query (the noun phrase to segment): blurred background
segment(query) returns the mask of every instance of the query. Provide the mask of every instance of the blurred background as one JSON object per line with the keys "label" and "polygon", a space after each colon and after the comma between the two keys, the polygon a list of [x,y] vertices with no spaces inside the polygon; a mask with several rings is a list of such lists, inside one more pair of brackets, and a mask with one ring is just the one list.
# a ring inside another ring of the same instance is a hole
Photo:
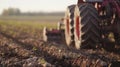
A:
{"label": "blurred background", "polygon": [[67,6],[71,5],[72,4],[76,4],[77,0],[0,0],[0,25],[2,26],[6,25],[5,31],[6,30],[7,32],[10,27],[16,28],[20,29],[18,27],[20,26],[21,28],[28,27],[29,30],[29,26],[31,28],[43,29],[44,26],[45,28],[45,26],[49,28],[56,28],[57,26],[57,21],[58,23],[61,19],[62,18],[64,17],[64,14],[66,10]]}
{"label": "blurred background", "polygon": [[0,20],[12,20],[16,21],[14,20],[19,21],[29,21],[44,22],[57,22],[60,18],[64,17],[64,13],[66,9],[66,7],[72,4],[76,4],[77,0],[0,0]]}
{"label": "blurred background", "polygon": [[23,12],[39,12],[40,11],[45,12],[43,11],[47,12],[51,12],[54,11],[52,12],[59,11],[64,11],[66,6],[71,5],[69,4],[73,4],[77,2],[77,0],[0,0],[0,14],[4,9],[13,8],[17,8],[21,10]]}

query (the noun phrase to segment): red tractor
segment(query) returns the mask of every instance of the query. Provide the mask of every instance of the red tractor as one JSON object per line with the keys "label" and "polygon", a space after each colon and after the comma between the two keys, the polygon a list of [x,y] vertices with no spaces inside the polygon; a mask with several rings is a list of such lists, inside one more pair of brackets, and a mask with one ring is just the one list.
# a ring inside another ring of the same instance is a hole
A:
{"label": "red tractor", "polygon": [[[65,14],[64,21],[62,20],[63,21],[58,24],[58,29],[55,29],[49,30],[45,28],[44,27],[43,35],[44,41],[60,41],[64,42],[65,41],[68,47],[75,47],[76,49],[70,49],[70,52],[78,52],[76,53],[83,56],[78,57],[81,59],[77,59],[75,62],[82,65],[79,67],[116,67],[120,67],[120,58],[116,58],[119,57],[120,57],[120,0],[78,0],[78,2],[77,4],[68,6],[66,11]],[[98,61],[101,60],[107,63],[109,64],[106,66],[104,62]],[[103,48],[104,48],[104,50],[100,49]],[[75,50],[77,49],[81,49],[79,50]],[[82,51],[82,49],[84,50],[86,51]],[[110,57],[107,56],[110,55]],[[114,58],[111,57],[115,56],[114,57]],[[79,60],[78,62],[76,61]],[[93,65],[90,64],[92,63]],[[96,60],[97,58],[98,60]],[[74,67],[76,67],[75,65]],[[95,53],[96,52],[98,53]],[[96,58],[93,58],[94,57]]]}
{"label": "red tractor", "polygon": [[[65,36],[66,42],[68,46],[71,45],[75,44],[75,46],[77,49],[82,48],[92,48],[103,47],[108,48],[112,47],[112,48],[116,46],[114,45],[119,45],[120,43],[120,25],[120,1],[118,0],[78,0],[78,1],[77,5],[72,5],[68,7],[65,16]],[[111,39],[110,36],[112,33],[114,38]]]}
{"label": "red tractor", "polygon": [[[65,14],[64,20],[64,24],[65,40],[67,45],[70,46],[74,46],[78,49],[84,49],[89,48],[87,49],[103,48],[107,49],[116,48],[116,46],[120,46],[120,0],[78,0],[78,1],[76,5],[72,5],[67,7],[67,10]],[[59,31],[58,29],[55,33],[60,35]],[[45,32],[44,35],[46,35]],[[50,32],[52,32],[51,30]]]}

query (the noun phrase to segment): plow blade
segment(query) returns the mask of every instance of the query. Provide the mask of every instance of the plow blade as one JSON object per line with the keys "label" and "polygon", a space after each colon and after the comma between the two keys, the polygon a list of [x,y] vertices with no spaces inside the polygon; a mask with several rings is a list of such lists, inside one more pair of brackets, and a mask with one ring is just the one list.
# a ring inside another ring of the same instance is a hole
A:
{"label": "plow blade", "polygon": [[45,27],[44,26],[43,33],[43,40],[46,42],[59,42],[63,41],[63,34],[61,30],[53,29],[49,30]]}

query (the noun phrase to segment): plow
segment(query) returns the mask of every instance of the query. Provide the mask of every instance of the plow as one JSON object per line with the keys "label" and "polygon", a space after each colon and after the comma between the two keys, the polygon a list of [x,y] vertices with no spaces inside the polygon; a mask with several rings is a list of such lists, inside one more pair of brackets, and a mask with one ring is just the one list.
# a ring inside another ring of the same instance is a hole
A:
{"label": "plow", "polygon": [[[66,12],[65,11],[64,21],[63,19],[61,24],[60,22],[58,26],[59,29],[55,29],[49,30],[46,28],[44,28],[43,33],[43,40],[46,42],[50,41],[55,42],[53,41],[61,42],[65,42],[65,44],[69,47],[74,47],[75,50],[80,50],[78,51],[85,50],[96,50],[103,49],[109,52],[109,51],[112,52],[117,53],[119,56],[120,52],[120,0],[78,0],[77,4],[75,4],[68,6]],[[99,57],[97,59],[95,58],[91,58],[91,55],[83,56],[85,55],[81,56],[80,57],[78,65],[79,64],[83,65],[79,67],[114,67],[119,67],[120,65],[120,60],[118,59],[115,61],[106,60],[102,59]],[[104,63],[108,64],[109,65],[104,65]],[[92,61],[93,62],[93,66],[89,66],[92,65]],[[103,61],[102,63],[101,60]],[[100,55],[96,55],[98,56]],[[81,58],[82,57],[84,58]],[[108,62],[109,61],[111,62]]]}

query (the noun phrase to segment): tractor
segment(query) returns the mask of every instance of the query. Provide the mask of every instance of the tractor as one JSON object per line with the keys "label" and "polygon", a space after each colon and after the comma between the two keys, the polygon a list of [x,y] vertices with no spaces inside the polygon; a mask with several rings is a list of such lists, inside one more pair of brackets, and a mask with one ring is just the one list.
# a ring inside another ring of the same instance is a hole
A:
{"label": "tractor", "polygon": [[[68,6],[66,11],[63,23],[64,29],[63,28],[61,29],[52,30],[48,31],[45,27],[44,30],[43,37],[45,41],[53,40],[50,38],[54,37],[53,39],[57,40],[59,36],[59,40],[65,40],[67,46],[69,47],[71,46],[76,48],[77,49],[90,49],[103,48],[111,50],[114,48],[117,49],[119,45],[120,47],[120,0],[78,0],[77,4],[75,4]],[[61,38],[64,37],[64,39]],[[59,26],[61,26],[60,24]]]}

